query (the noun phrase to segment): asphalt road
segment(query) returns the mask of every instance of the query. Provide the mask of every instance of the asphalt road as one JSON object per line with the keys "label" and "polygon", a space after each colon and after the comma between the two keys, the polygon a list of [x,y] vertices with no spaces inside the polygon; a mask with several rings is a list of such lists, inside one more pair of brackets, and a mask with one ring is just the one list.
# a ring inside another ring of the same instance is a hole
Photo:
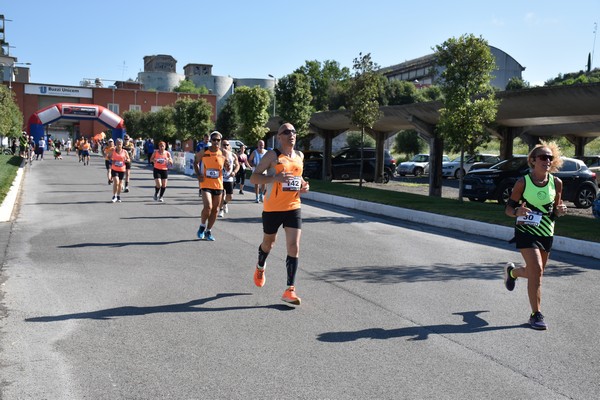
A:
{"label": "asphalt road", "polygon": [[112,204],[102,160],[96,157],[84,168],[73,156],[61,161],[36,162],[25,172],[17,220],[0,225],[0,237],[6,241],[1,277],[0,361],[0,399],[418,399],[567,399],[595,399],[600,388],[600,364],[598,330],[600,269],[597,260],[555,251],[544,279],[543,310],[551,329],[541,333],[527,327],[526,281],[519,280],[514,292],[505,291],[501,278],[504,262],[521,260],[517,252],[502,241],[370,215],[307,200],[303,207],[303,234],[297,289],[303,301],[300,307],[290,307],[279,301],[285,286],[285,254],[282,236],[268,260],[266,287],[256,288],[251,281],[261,235],[260,208],[248,191],[245,196],[236,195],[228,215],[218,221],[213,231],[217,242],[198,241],[195,236],[201,207],[194,178],[171,174],[164,204],[153,202],[151,171],[140,165],[134,167],[131,193],[123,195],[123,203]]}

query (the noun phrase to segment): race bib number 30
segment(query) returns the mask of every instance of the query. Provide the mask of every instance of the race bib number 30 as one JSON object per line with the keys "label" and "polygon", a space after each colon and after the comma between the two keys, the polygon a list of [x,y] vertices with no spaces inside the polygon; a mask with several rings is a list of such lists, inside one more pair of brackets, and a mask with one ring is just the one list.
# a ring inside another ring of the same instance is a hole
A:
{"label": "race bib number 30", "polygon": [[538,226],[541,222],[542,218],[542,214],[541,213],[532,211],[527,214],[523,216],[518,217],[516,221],[517,225],[523,225]]}
{"label": "race bib number 30", "polygon": [[301,187],[301,177],[297,176],[290,179],[282,184],[282,190],[285,191],[299,191]]}

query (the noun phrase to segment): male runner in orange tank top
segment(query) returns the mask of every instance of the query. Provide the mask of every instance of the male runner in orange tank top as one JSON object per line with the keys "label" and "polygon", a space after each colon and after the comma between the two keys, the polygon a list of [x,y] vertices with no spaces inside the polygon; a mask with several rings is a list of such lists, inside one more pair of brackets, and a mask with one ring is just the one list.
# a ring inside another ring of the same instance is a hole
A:
{"label": "male runner in orange tank top", "polygon": [[210,136],[210,146],[198,152],[195,156],[194,167],[201,190],[203,204],[203,208],[201,214],[201,223],[197,233],[197,237],[202,240],[214,241],[216,239],[212,236],[211,229],[216,221],[223,194],[223,168],[229,169],[229,162],[220,149],[220,143],[223,136],[217,131],[213,131]]}
{"label": "male runner in orange tank top", "polygon": [[287,288],[282,296],[282,301],[292,304],[300,305],[301,300],[295,292],[295,278],[298,266],[299,250],[301,231],[300,194],[309,191],[309,184],[302,178],[303,168],[303,152],[293,150],[296,143],[296,131],[293,125],[285,122],[278,130],[277,137],[279,145],[275,150],[270,150],[264,155],[251,176],[250,181],[256,185],[267,184],[267,189],[262,216],[263,226],[263,240],[258,249],[258,260],[254,275],[255,286],[262,287],[265,283],[265,274],[266,258],[274,246],[279,228],[283,224],[286,237],[287,255],[286,261],[287,277]]}

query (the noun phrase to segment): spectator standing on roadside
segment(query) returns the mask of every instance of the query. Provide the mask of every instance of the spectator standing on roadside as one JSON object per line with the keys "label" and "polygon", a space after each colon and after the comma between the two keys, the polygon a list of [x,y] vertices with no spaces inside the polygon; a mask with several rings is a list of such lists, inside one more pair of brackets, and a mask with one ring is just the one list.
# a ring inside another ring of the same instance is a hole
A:
{"label": "spectator standing on roadside", "polygon": [[207,134],[205,134],[202,141],[199,141],[196,147],[196,153],[210,146],[209,139],[209,135]]}
{"label": "spectator standing on roadside", "polygon": [[[253,170],[253,172],[260,162],[262,158],[267,152],[265,148],[265,144],[263,140],[259,140],[257,144],[257,148],[252,152],[248,160]],[[257,203],[263,202],[264,194],[266,190],[266,186],[263,184],[255,184],[254,189],[256,198],[255,201]]]}
{"label": "spectator standing on roadside", "polygon": [[213,131],[210,136],[211,146],[195,154],[194,169],[199,182],[203,205],[201,216],[201,223],[197,233],[198,238],[202,240],[214,241],[211,230],[215,223],[223,194],[223,169],[229,169],[229,163],[220,148],[220,143],[223,136],[217,131]]}
{"label": "spectator standing on roadside", "polygon": [[22,157],[26,157],[27,150],[28,140],[27,132],[23,131],[22,134],[19,139],[20,143],[20,156]]}
{"label": "spectator standing on roadside", "polygon": [[148,164],[148,165],[152,165],[151,158],[151,157],[154,152],[154,146],[153,139],[147,139],[145,143],[144,144],[144,150],[147,158]]}
{"label": "spectator standing on roadside", "polygon": [[555,142],[543,143],[532,149],[528,156],[528,163],[530,167],[530,172],[515,183],[511,196],[505,208],[505,215],[516,218],[515,235],[509,243],[515,243],[526,264],[522,267],[516,268],[513,263],[508,263],[504,269],[504,280],[506,288],[510,291],[514,290],[516,279],[521,278],[527,279],[527,289],[531,310],[529,323],[532,328],[538,330],[544,330],[548,328],[541,311],[541,288],[542,278],[549,256],[553,242],[555,219],[565,214],[567,209],[562,200],[562,181],[550,173],[559,169],[562,164],[560,149]]}
{"label": "spectator standing on roadside", "polygon": [[168,176],[168,166],[173,164],[173,160],[169,151],[165,150],[167,144],[163,141],[159,141],[158,148],[152,155],[151,160],[154,166],[153,171],[153,175],[155,182],[155,189],[154,200],[160,202],[164,202],[163,197],[167,186]]}
{"label": "spectator standing on roadside", "polygon": [[42,136],[38,142],[37,141],[36,156],[36,160],[38,160],[38,156],[42,161],[43,159],[44,151],[46,144],[46,142]]}
{"label": "spectator standing on roadside", "polygon": [[303,168],[303,152],[293,150],[296,143],[296,131],[292,124],[284,123],[277,131],[279,147],[266,153],[254,170],[250,180],[255,185],[267,185],[268,189],[264,202],[262,217],[263,227],[263,239],[258,249],[258,260],[254,274],[254,282],[256,286],[261,287],[265,285],[265,274],[266,260],[276,241],[278,228],[283,225],[287,250],[286,266],[287,272],[287,287],[282,296],[282,301],[300,306],[301,299],[297,295],[295,289],[295,279],[297,271],[300,248],[301,226],[301,207],[300,194],[309,191],[309,184],[302,178]]}

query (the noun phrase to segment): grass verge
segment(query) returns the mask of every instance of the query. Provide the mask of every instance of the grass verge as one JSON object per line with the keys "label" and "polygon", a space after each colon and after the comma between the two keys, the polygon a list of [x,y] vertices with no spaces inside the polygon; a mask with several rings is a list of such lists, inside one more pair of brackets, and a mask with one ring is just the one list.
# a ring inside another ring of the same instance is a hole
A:
{"label": "grass verge", "polygon": [[[367,187],[359,188],[353,185],[337,182],[328,182],[316,180],[310,180],[311,191],[313,191],[394,206],[438,214],[510,227],[514,226],[514,220],[505,216],[503,207],[492,203],[462,202],[453,199],[434,197]],[[600,242],[600,220],[567,215],[560,218],[555,226],[555,235],[594,242]]]}
{"label": "grass verge", "polygon": [[21,163],[21,157],[17,156],[4,155],[0,155],[0,204],[3,202],[16,176],[19,167]]}

